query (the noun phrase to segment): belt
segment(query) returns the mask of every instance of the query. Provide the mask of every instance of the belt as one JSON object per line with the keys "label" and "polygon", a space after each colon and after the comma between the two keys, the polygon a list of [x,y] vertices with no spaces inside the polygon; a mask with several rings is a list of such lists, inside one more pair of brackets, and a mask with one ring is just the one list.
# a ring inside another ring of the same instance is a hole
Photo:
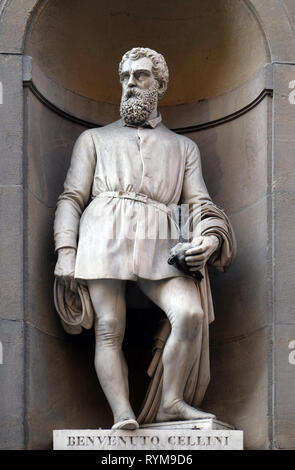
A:
{"label": "belt", "polygon": [[171,214],[172,210],[172,209],[167,206],[166,205],[148,197],[146,194],[134,192],[122,191],[106,191],[97,195],[96,198],[119,198],[128,199],[143,203],[149,205],[153,206],[169,215]]}

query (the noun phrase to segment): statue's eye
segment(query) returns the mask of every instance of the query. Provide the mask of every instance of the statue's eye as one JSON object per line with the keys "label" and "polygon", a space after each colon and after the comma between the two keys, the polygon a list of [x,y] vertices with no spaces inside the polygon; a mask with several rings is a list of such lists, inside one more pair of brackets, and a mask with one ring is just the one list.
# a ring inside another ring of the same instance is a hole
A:
{"label": "statue's eye", "polygon": [[129,74],[127,73],[123,74],[121,74],[120,79],[121,82],[125,82],[128,81],[129,77]]}
{"label": "statue's eye", "polygon": [[140,71],[135,74],[136,79],[141,80],[142,80],[148,76],[148,73],[143,71]]}

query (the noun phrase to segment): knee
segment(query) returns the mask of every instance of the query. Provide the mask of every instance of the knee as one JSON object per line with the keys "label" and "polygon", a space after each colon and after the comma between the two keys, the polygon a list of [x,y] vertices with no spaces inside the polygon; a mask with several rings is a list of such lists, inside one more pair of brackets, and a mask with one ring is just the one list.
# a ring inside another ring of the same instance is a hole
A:
{"label": "knee", "polygon": [[190,328],[196,328],[202,325],[204,314],[202,309],[200,308],[191,308],[183,311],[182,314],[184,324],[185,324]]}
{"label": "knee", "polygon": [[[203,322],[204,314],[203,310],[200,308],[191,307],[191,308],[182,309],[177,316],[177,321],[173,322],[178,329],[185,337],[190,338],[194,338],[201,327]],[[173,323],[172,326],[173,329]]]}
{"label": "knee", "polygon": [[97,342],[101,345],[108,346],[117,346],[122,344],[124,332],[124,326],[122,321],[114,315],[110,315],[105,317],[101,317],[97,319],[95,327],[96,335]]}

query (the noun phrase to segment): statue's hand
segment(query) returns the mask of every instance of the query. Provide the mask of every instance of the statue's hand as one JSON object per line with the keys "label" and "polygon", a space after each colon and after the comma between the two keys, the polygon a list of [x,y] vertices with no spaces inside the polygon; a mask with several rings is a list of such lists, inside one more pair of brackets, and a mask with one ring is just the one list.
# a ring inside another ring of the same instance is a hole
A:
{"label": "statue's hand", "polygon": [[76,257],[76,250],[73,248],[60,248],[58,251],[58,259],[56,265],[54,274],[58,278],[69,288],[73,291],[76,291],[77,287],[77,284],[74,278]]}
{"label": "statue's hand", "polygon": [[204,267],[211,256],[215,252],[219,246],[219,240],[214,234],[209,236],[201,236],[196,239],[191,243],[191,247],[185,252],[185,260],[190,272],[198,271]]}

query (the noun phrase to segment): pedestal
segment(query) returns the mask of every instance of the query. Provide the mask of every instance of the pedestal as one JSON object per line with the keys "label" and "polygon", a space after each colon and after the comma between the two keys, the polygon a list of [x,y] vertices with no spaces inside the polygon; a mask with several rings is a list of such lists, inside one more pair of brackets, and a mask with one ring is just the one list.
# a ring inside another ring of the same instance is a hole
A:
{"label": "pedestal", "polygon": [[53,430],[53,446],[54,450],[106,450],[110,451],[137,450],[147,450],[151,451],[166,450],[175,450],[179,451],[186,450],[243,450],[243,432],[236,430],[231,426],[213,419],[204,419],[202,420],[156,423],[141,426],[138,430],[134,431],[101,429],[83,430]]}

